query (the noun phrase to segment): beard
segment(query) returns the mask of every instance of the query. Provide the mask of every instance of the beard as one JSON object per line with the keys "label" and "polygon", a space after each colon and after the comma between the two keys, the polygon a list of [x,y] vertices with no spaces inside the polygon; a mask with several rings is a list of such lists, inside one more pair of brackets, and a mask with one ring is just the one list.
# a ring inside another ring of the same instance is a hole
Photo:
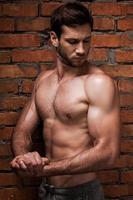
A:
{"label": "beard", "polygon": [[82,58],[79,60],[80,59],[76,60],[75,58],[71,58],[71,60],[64,51],[61,46],[60,44],[57,49],[57,53],[58,53],[63,63],[65,63],[65,64],[70,66],[71,67],[80,67],[87,61],[84,57],[84,59]]}

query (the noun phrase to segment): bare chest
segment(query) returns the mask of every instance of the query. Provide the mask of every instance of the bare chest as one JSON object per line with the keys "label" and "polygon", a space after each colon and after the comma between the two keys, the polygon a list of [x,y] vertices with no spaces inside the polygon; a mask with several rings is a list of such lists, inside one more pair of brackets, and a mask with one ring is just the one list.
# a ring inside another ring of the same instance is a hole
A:
{"label": "bare chest", "polygon": [[71,122],[76,122],[76,123],[85,117],[87,113],[88,109],[88,105],[84,88],[84,83],[83,79],[78,78],[74,78],[74,79],[63,82],[59,84],[56,80],[48,79],[45,80],[38,88],[36,94],[36,102],[37,108],[42,119],[55,118],[57,118],[63,122],[68,123],[66,122],[73,123]]}

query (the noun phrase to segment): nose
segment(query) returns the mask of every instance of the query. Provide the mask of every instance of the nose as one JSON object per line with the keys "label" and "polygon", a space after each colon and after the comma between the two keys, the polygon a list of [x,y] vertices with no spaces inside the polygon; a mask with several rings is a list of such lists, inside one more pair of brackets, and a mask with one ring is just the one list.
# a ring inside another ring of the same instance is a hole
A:
{"label": "nose", "polygon": [[81,43],[83,42],[79,43],[76,49],[76,51],[77,55],[82,56],[85,54],[85,51],[83,43]]}

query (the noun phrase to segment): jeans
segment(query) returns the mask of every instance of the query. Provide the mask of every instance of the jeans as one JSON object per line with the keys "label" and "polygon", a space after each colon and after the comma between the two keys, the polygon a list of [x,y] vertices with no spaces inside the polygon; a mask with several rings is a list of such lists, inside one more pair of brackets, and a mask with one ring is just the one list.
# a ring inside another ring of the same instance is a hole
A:
{"label": "jeans", "polygon": [[98,180],[94,180],[83,184],[72,187],[64,188],[58,188],[51,185],[49,185],[44,182],[43,181],[39,189],[39,199],[42,200],[104,200],[104,196],[102,187],[99,181]]}

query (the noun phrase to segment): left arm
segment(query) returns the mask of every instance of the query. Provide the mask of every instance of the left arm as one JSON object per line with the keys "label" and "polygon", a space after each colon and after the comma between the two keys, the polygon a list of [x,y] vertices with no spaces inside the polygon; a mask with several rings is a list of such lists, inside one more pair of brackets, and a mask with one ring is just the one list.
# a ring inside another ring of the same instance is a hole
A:
{"label": "left arm", "polygon": [[119,104],[118,92],[116,86],[115,88],[114,82],[110,78],[105,75],[97,75],[93,76],[86,81],[86,85],[85,87],[86,91],[89,101],[89,107],[87,116],[89,133],[95,138],[95,145],[91,149],[85,150],[74,156],[69,158],[57,161],[52,162],[48,165],[44,166],[42,175],[44,176],[65,175],[76,174],[96,171],[110,167],[115,161],[119,154],[120,130]]}

